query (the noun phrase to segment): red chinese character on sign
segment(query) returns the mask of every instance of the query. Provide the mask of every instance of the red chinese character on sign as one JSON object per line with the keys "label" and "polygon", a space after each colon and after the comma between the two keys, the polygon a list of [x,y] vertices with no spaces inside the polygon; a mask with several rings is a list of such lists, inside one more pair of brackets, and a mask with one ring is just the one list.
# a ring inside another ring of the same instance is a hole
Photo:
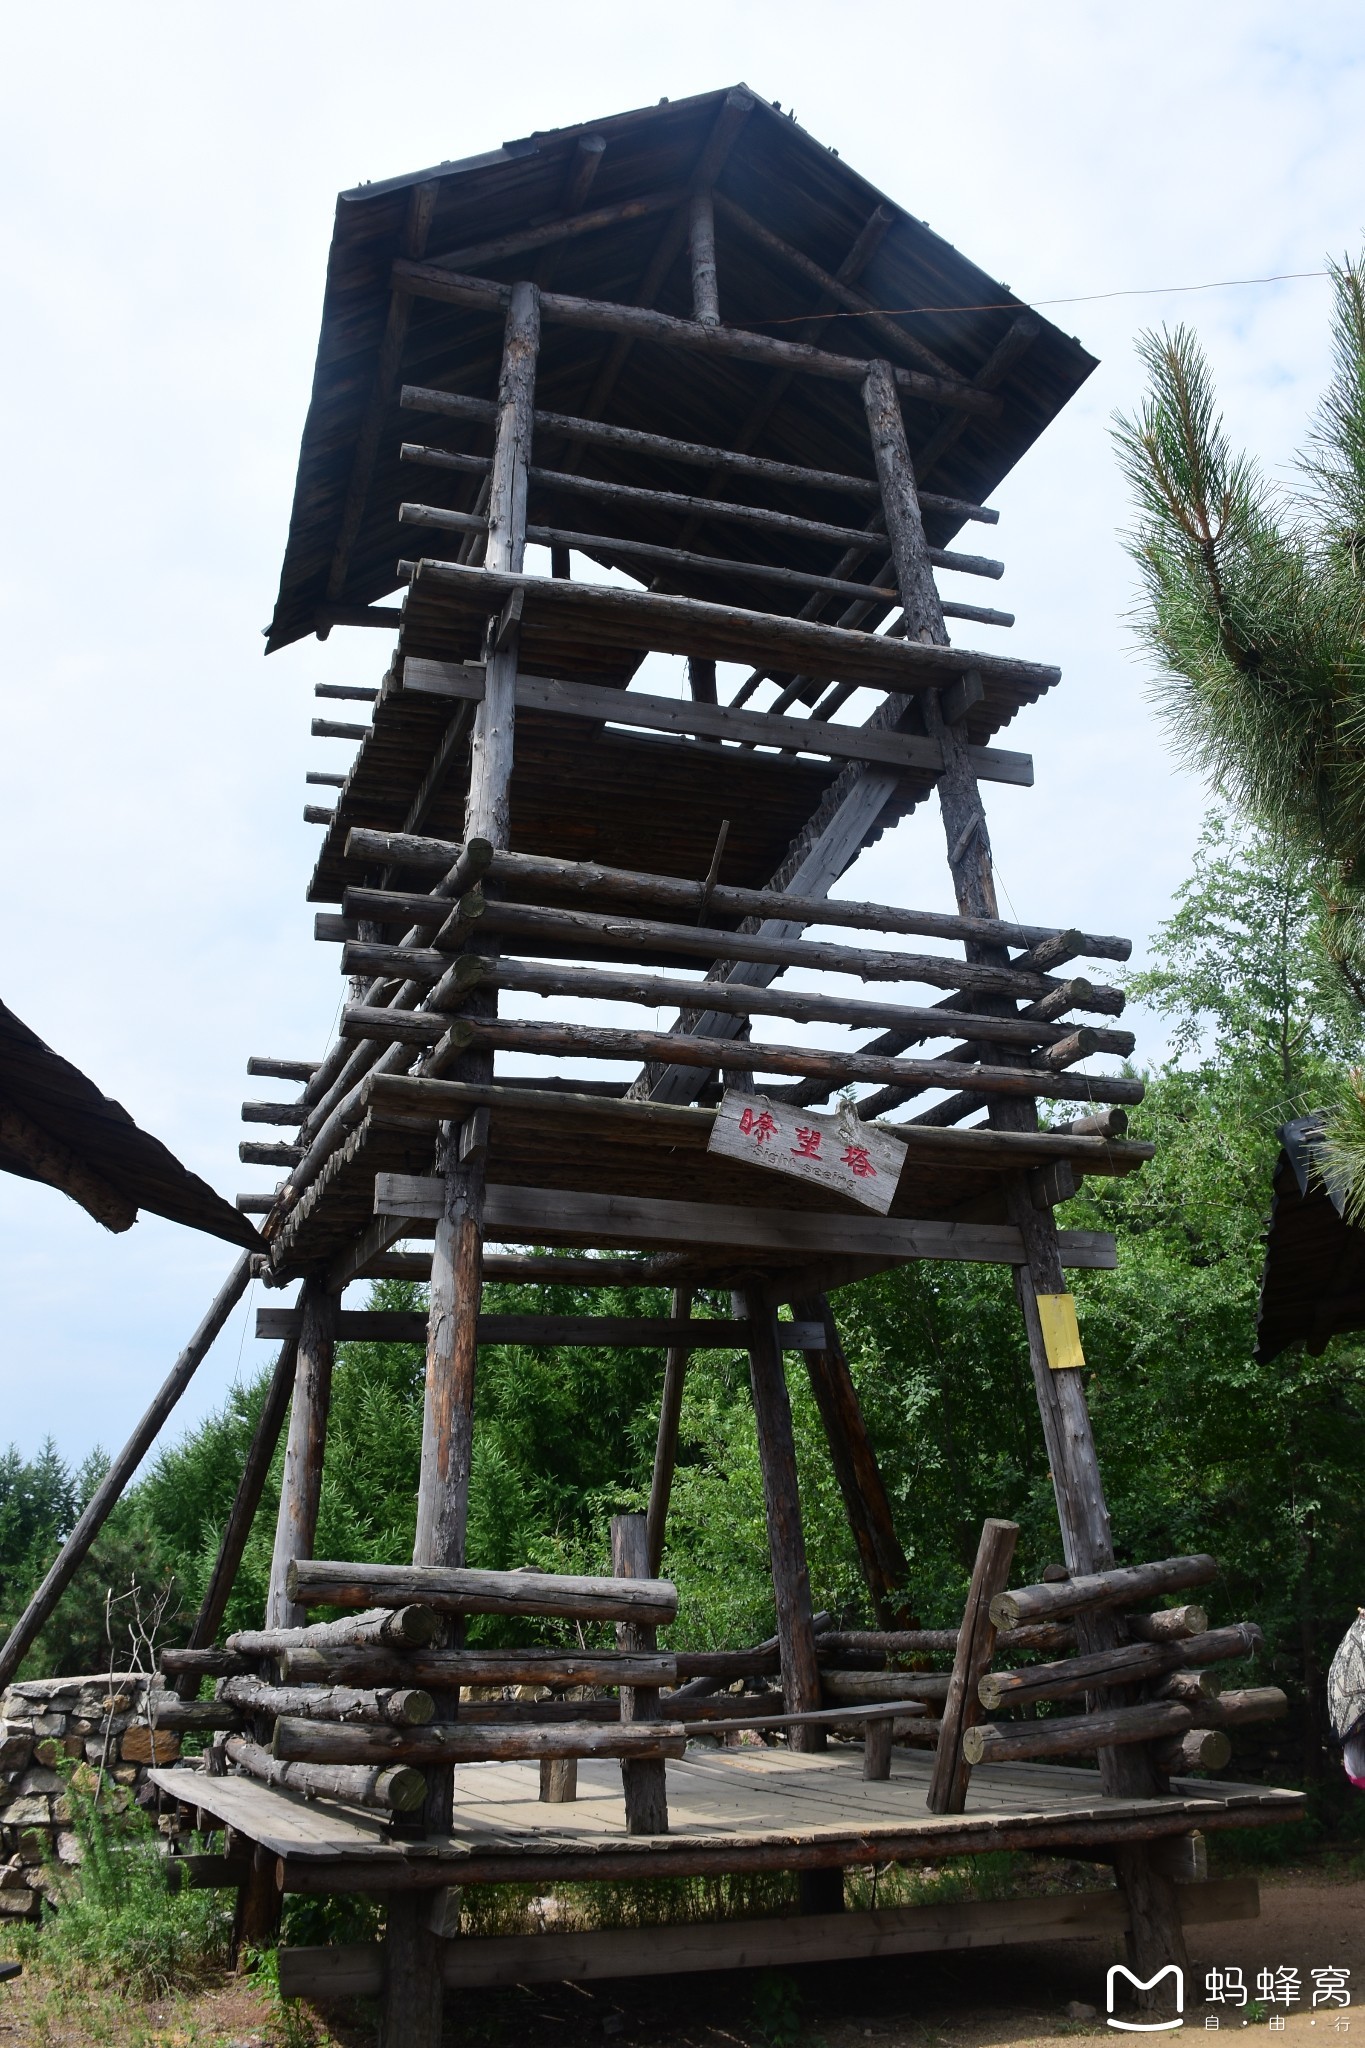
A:
{"label": "red chinese character on sign", "polygon": [[808,1158],[819,1158],[822,1134],[818,1128],[798,1127],[796,1133],[798,1143],[791,1148],[792,1155]]}
{"label": "red chinese character on sign", "polygon": [[848,1167],[857,1178],[877,1177],[877,1171],[871,1162],[866,1147],[849,1144],[845,1149],[841,1162]]}
{"label": "red chinese character on sign", "polygon": [[745,1107],[740,1120],[740,1130],[742,1134],[752,1136],[758,1145],[770,1140],[777,1130],[776,1121],[767,1110],[757,1113],[750,1107]]}

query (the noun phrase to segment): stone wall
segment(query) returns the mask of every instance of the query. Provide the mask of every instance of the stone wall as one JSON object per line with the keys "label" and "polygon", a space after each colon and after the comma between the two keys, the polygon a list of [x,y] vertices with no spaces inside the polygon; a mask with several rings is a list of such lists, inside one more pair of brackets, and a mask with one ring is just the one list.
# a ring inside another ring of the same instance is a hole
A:
{"label": "stone wall", "polygon": [[33,1918],[39,1911],[42,1894],[52,1886],[50,1862],[79,1863],[80,1843],[70,1826],[70,1813],[57,1763],[68,1758],[75,1764],[77,1781],[93,1791],[103,1776],[103,1801],[116,1812],[143,1793],[149,1766],[176,1762],[180,1749],[179,1736],[150,1728],[147,1703],[154,1681],[138,1673],[17,1681],[0,1698],[0,1919]]}

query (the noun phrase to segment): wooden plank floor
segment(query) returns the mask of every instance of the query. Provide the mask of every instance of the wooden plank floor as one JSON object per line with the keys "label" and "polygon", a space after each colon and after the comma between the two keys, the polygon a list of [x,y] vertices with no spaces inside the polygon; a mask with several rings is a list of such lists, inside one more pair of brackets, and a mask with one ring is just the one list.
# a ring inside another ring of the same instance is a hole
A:
{"label": "wooden plank floor", "polygon": [[535,1764],[477,1764],[457,1770],[455,1826],[449,1838],[396,1838],[381,1817],[235,1777],[214,1779],[178,1768],[150,1774],[163,1790],[208,1813],[284,1860],[291,1888],[322,1889],[322,1864],[344,1865],[347,1886],[538,1879],[848,1864],[971,1853],[994,1847],[1077,1845],[1292,1819],[1305,1809],[1302,1794],[1262,1787],[1182,1780],[1164,1800],[1104,1799],[1096,1771],[1029,1764],[983,1767],[974,1772],[964,1815],[932,1816],[925,1805],[931,1759],[921,1751],[897,1750],[889,1781],[864,1783],[859,1749],[845,1748],[808,1756],[777,1749],[726,1751],[698,1747],[667,1767],[670,1830],[666,1837],[626,1837],[619,1765],[580,1762],[577,1800],[569,1805],[541,1804]]}

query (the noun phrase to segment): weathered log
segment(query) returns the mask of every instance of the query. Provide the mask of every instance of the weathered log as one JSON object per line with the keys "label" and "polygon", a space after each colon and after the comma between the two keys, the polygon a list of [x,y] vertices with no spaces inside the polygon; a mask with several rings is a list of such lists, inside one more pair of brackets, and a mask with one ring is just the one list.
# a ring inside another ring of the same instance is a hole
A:
{"label": "weathered log", "polygon": [[[724,1072],[735,1064],[734,1041],[680,1033],[652,1032],[560,1023],[531,1023],[464,1015],[445,1018],[447,1029],[438,1044],[437,1064],[441,1046],[459,1050],[477,1046],[550,1056],[669,1063]],[[747,1045],[750,1071],[824,1077],[836,1083],[875,1081],[904,1082],[926,1088],[952,1085],[962,1075],[962,1066],[949,1060],[913,1060],[802,1049],[751,1040]],[[971,1069],[974,1086],[983,1093],[1035,1098],[1142,1100],[1144,1083],[1124,1077],[1059,1073],[1042,1066],[978,1066]],[[356,1035],[367,1035],[377,1022],[375,1013],[349,1005],[344,1014],[344,1027]]]}
{"label": "weathered log", "polygon": [[[790,939],[560,908],[500,902],[489,904],[485,924],[489,932],[560,945],[583,943],[693,956],[711,961],[745,960],[787,968],[800,967],[851,975],[867,981],[919,982],[969,993],[1009,996],[1019,1000],[1044,996],[1058,984],[1052,977],[1007,966],[980,966],[942,956],[853,948],[828,942]],[[400,975],[419,983],[438,981],[450,967],[450,958],[432,949],[353,942],[344,948],[340,967],[345,974]]]}
{"label": "weathered log", "polygon": [[336,1684],[318,1687],[296,1684],[273,1685],[254,1677],[231,1677],[219,1687],[221,1697],[249,1713],[277,1717],[287,1715],[319,1720],[386,1724],[401,1728],[424,1726],[434,1718],[434,1704],[430,1693],[409,1684],[390,1688],[362,1689]]}
{"label": "weathered log", "polygon": [[[614,900],[665,906],[694,917],[708,905],[720,915],[773,917],[796,922],[949,939],[969,939],[1030,950],[1057,935],[1057,926],[1023,925],[999,919],[910,910],[893,905],[809,896],[794,892],[749,889],[718,883],[707,893],[704,883],[590,862],[508,851],[493,854],[488,870],[491,880],[588,896],[606,894]],[[353,827],[348,833],[344,853],[352,860],[445,872],[464,850],[460,842]],[[1131,953],[1131,940],[1082,932],[1077,952],[1096,958],[1127,960]]]}
{"label": "weathered log", "polygon": [[950,1675],[942,1672],[895,1672],[835,1669],[821,1665],[821,1694],[830,1703],[855,1705],[866,1701],[917,1700],[925,1703],[942,1704],[949,1695]]}
{"label": "weathered log", "polygon": [[602,1650],[481,1649],[388,1651],[323,1647],[284,1650],[280,1657],[282,1675],[289,1684],[349,1685],[367,1687],[414,1684],[445,1692],[456,1688],[509,1685],[613,1687],[622,1684],[662,1686],[677,1683],[679,1662],[672,1653],[630,1654]]}
{"label": "weathered log", "polygon": [[[665,1007],[707,1009],[744,1016],[771,1015],[802,1022],[828,1021],[864,1028],[897,1030],[905,1044],[954,1035],[1030,1047],[1055,1045],[1071,1036],[1075,1026],[1033,1020],[845,997],[818,991],[791,991],[664,975],[535,962],[515,958],[466,956],[470,963],[463,986],[625,1002],[653,1009]],[[423,1028],[422,1013],[395,1013],[395,1026],[403,1021],[412,1035]]]}
{"label": "weathered log", "polygon": [[[741,1701],[731,1701],[732,1712],[726,1717],[710,1713],[693,1717],[704,1722],[704,1733],[718,1735],[751,1729],[772,1728],[807,1729],[822,1739],[826,1732],[846,1732],[860,1736],[868,1723],[885,1719],[894,1725],[904,1723],[908,1729],[926,1713],[922,1701],[896,1699],[860,1702],[856,1705],[791,1712],[776,1708],[764,1712],[761,1699],[754,1702],[752,1710]],[[716,1708],[720,1702],[706,1702],[707,1707]],[[791,1748],[803,1747],[789,1738]],[[733,1712],[734,1707],[743,1707],[743,1711]]]}
{"label": "weathered log", "polygon": [[1088,1574],[1076,1574],[1061,1583],[1036,1585],[998,1594],[992,1604],[992,1618],[998,1628],[1014,1628],[1026,1623],[1115,1608],[1148,1595],[1206,1584],[1218,1575],[1216,1559],[1203,1553]]}
{"label": "weathered log", "polygon": [[[223,1620],[249,1536],[258,1511],[292,1395],[297,1363],[297,1337],[291,1337],[281,1346],[247,1454],[214,1565],[190,1634],[188,1654],[200,1654],[214,1639]],[[193,1665],[185,1665],[179,1690],[186,1696],[198,1688]],[[176,1669],[163,1658],[163,1669]],[[227,1671],[213,1675],[233,1675]]]}
{"label": "weathered log", "polygon": [[147,1704],[152,1727],[158,1730],[189,1731],[240,1729],[243,1724],[241,1715],[234,1706],[221,1700],[183,1700],[177,1692],[152,1693]]}
{"label": "weathered log", "polygon": [[224,1677],[250,1675],[254,1669],[254,1660],[226,1648],[168,1648],[158,1651],[158,1671],[165,1679],[191,1677],[198,1683],[204,1677]]}
{"label": "weathered log", "polygon": [[[794,1715],[819,1708],[820,1686],[790,1405],[774,1311],[757,1287],[732,1294],[732,1308],[747,1315],[752,1327],[749,1344],[750,1380],[755,1410],[769,1550],[781,1659],[781,1674],[786,1710]],[[823,1748],[824,1738],[820,1728],[793,1724],[792,1746],[799,1750]]]}
{"label": "weathered log", "polygon": [[1222,1728],[1284,1717],[1288,1711],[1288,1698],[1281,1689],[1273,1686],[1263,1686],[1226,1691],[1214,1700],[1201,1699],[1193,1705],[1195,1726]]}
{"label": "weathered log", "polygon": [[1194,1770],[1216,1771],[1225,1768],[1232,1758],[1231,1744],[1225,1733],[1218,1729],[1194,1728],[1177,1737],[1154,1743],[1151,1752],[1153,1760],[1163,1772],[1173,1776]]}
{"label": "weathered log", "polygon": [[267,1625],[274,1628],[301,1624],[304,1616],[295,1607],[286,1585],[294,1560],[311,1554],[318,1515],[334,1353],[334,1325],[340,1297],[325,1292],[316,1280],[304,1281],[288,1434],[267,1601]]}
{"label": "weathered log", "polygon": [[996,1630],[991,1611],[993,1596],[1006,1585],[1019,1534],[1019,1524],[996,1518],[984,1520],[945,1699],[939,1744],[927,1797],[931,1813],[960,1813],[965,1807],[970,1761],[965,1749],[965,1736],[979,1718],[978,1684],[994,1653]]}
{"label": "weathered log", "polygon": [[873,1719],[867,1722],[864,1735],[863,1779],[870,1782],[884,1781],[890,1778],[892,1755],[893,1723],[889,1718]]}
{"label": "weathered log", "polygon": [[800,1300],[795,1313],[824,1329],[826,1341],[820,1349],[804,1352],[808,1374],[825,1435],[835,1476],[858,1553],[860,1567],[878,1616],[889,1620],[902,1599],[910,1570],[896,1531],[889,1498],[837,1326],[826,1294]]}
{"label": "weathered log", "polygon": [[[621,1761],[627,1834],[634,1835],[665,1835],[669,1828],[665,1761],[656,1756]],[[647,1581],[650,1577],[647,1518],[639,1514],[613,1515],[610,1524],[612,1563],[618,1577]],[[658,1688],[622,1685],[618,1696],[621,1728],[650,1728],[662,1720]],[[648,1654],[657,1651],[657,1633],[652,1625],[635,1622],[616,1623],[617,1648],[623,1653]]]}
{"label": "weathered log", "polygon": [[[541,295],[541,313],[547,321],[711,354],[768,364],[778,368],[861,385],[867,368],[865,360],[839,356],[805,344],[784,341],[748,330],[675,318],[649,307],[545,293]],[[483,310],[503,309],[509,305],[513,288],[401,258],[394,261],[393,276],[395,288],[410,295]],[[994,418],[1000,411],[1000,399],[965,382],[898,367],[893,374],[899,388],[931,402]]]}
{"label": "weathered log", "polygon": [[[367,1078],[360,1091],[360,1105],[438,1120],[461,1116],[474,1106],[534,1113],[539,1118],[589,1117],[608,1125],[709,1133],[716,1111],[693,1105],[628,1100],[585,1092],[595,1084],[575,1079],[562,1087],[531,1090],[523,1077],[509,1077],[490,1084],[408,1075],[378,1074]],[[1060,1137],[1050,1131],[926,1130],[898,1123],[887,1126],[915,1157],[1021,1167],[1065,1158],[1086,1175],[1101,1177],[1130,1170],[1154,1155],[1155,1147],[1141,1142],[1113,1143],[1101,1139]],[[490,1254],[484,1264],[489,1277],[576,1281],[588,1285],[652,1285],[678,1278],[686,1263],[681,1254],[660,1254],[628,1265],[623,1261],[547,1259],[540,1255]],[[402,1268],[371,1261],[364,1270],[419,1278],[427,1276],[415,1264]],[[422,1254],[384,1254],[385,1258],[423,1258]],[[595,1085],[607,1089],[624,1084],[603,1082]]]}
{"label": "weathered log", "polygon": [[319,1063],[315,1061],[294,1060],[261,1056],[250,1056],[246,1064],[246,1071],[250,1076],[286,1079],[306,1084],[317,1071]]}
{"label": "weathered log", "polygon": [[422,1728],[408,1730],[284,1717],[275,1722],[271,1751],[278,1760],[356,1764],[390,1762],[427,1765],[554,1756],[613,1758],[682,1757],[688,1733],[682,1722],[666,1721],[619,1724],[566,1723],[536,1726],[516,1723],[433,1722]]}
{"label": "weathered log", "polygon": [[[872,1653],[884,1656],[956,1651],[959,1635],[958,1629],[920,1629],[891,1631],[832,1631],[822,1638],[820,1649],[822,1658],[849,1653]],[[1008,1632],[997,1631],[995,1646],[996,1655],[1054,1651],[1075,1647],[1075,1629],[1063,1624],[1042,1624]]]}
{"label": "weathered log", "polygon": [[1179,1700],[1194,1706],[1219,1698],[1222,1690],[1222,1682],[1217,1672],[1211,1669],[1176,1670],[1164,1678],[1154,1689],[1152,1697]]}
{"label": "weathered log", "polygon": [[[646,1549],[650,1575],[658,1576],[662,1565],[667,1514],[676,1459],[683,1393],[690,1351],[683,1345],[672,1345],[667,1349],[647,1516]],[[684,1287],[674,1289],[670,1307],[670,1320],[683,1321],[691,1319],[693,1289]]]}
{"label": "weathered log", "polygon": [[[942,769],[942,751],[937,743],[918,735],[747,710],[706,700],[685,701],[569,680],[518,676],[515,695],[516,709],[712,739],[733,739],[745,745],[776,745],[782,748],[897,767],[919,780]],[[409,657],[403,671],[405,693],[457,702],[482,702],[485,672],[479,665],[449,664]],[[981,779],[1031,787],[1033,774],[1031,756],[996,747],[974,747],[969,750]],[[599,546],[597,552],[663,558],[680,566],[703,565],[708,572],[748,573],[748,565],[638,543],[613,541]],[[561,539],[578,547],[594,545],[593,535],[564,534]],[[800,584],[813,580],[793,571],[765,572]],[[548,540],[555,530],[530,528],[529,539]]]}
{"label": "weathered log", "polygon": [[421,1805],[425,1796],[425,1781],[421,1772],[406,1765],[355,1766],[279,1761],[260,1745],[242,1736],[230,1736],[226,1748],[230,1760],[241,1771],[264,1782],[297,1791],[309,1797],[330,1797],[397,1813],[412,1813]]}
{"label": "weathered log", "polygon": [[1069,1698],[1099,1688],[1137,1684],[1189,1667],[1193,1669],[1247,1657],[1261,1647],[1261,1632],[1255,1625],[1243,1623],[1172,1642],[1126,1644],[1053,1663],[986,1673],[980,1681],[980,1698],[989,1711],[1036,1700]]}
{"label": "weathered log", "polygon": [[1191,1708],[1175,1702],[1150,1702],[1077,1716],[1055,1717],[1042,1721],[1004,1725],[981,1722],[968,1730],[963,1739],[963,1754],[972,1766],[1095,1751],[1110,1746],[1150,1741],[1182,1733],[1194,1724]]}
{"label": "weathered log", "polygon": [[[786,484],[803,485],[876,500],[879,488],[873,478],[808,468],[706,444],[689,442],[537,408],[534,417],[536,431],[576,442],[626,448],[665,460]],[[492,422],[496,412],[491,401],[405,384],[399,402],[406,408]],[[998,525],[999,512],[958,498],[922,491],[921,506],[960,519]]]}
{"label": "weathered log", "polygon": [[227,1649],[248,1657],[270,1656],[290,1650],[309,1649],[344,1651],[370,1649],[426,1649],[441,1640],[445,1627],[439,1615],[429,1606],[405,1603],[333,1621],[308,1624],[299,1627],[238,1632],[228,1638]]}
{"label": "weathered log", "polygon": [[1130,1639],[1141,1641],[1166,1642],[1206,1633],[1208,1629],[1208,1612],[1202,1605],[1188,1603],[1176,1607],[1159,1610],[1150,1614],[1132,1614],[1123,1616],[1123,1626]]}
{"label": "weathered log", "polygon": [[[532,468],[529,479],[538,488],[589,496],[623,508],[680,513],[701,520],[736,523],[797,538],[853,546],[867,553],[885,548],[885,539],[875,533],[736,502],[627,485],[569,473]],[[456,531],[482,530],[486,522],[473,515],[409,500],[398,507],[399,523]],[[938,567],[998,580],[1004,573],[1004,563],[988,558],[932,548],[928,557]],[[562,530],[529,524],[527,539],[544,543],[552,533],[578,547],[610,553],[618,546],[614,535]],[[362,738],[370,728],[314,719],[315,736]],[[447,457],[441,467],[478,469],[484,466],[478,458]],[[895,587],[885,591],[863,587],[871,597],[895,598]],[[427,455],[405,444],[404,455]],[[676,551],[660,548],[656,551],[666,556]]]}
{"label": "weathered log", "polygon": [[374,1604],[399,1608],[417,1601],[442,1613],[495,1613],[600,1621],[633,1620],[665,1626],[677,1616],[677,1590],[669,1581],[557,1575],[526,1571],[486,1571],[463,1568],[406,1567],[298,1559],[290,1572],[290,1597],[303,1605],[333,1604],[346,1607]]}

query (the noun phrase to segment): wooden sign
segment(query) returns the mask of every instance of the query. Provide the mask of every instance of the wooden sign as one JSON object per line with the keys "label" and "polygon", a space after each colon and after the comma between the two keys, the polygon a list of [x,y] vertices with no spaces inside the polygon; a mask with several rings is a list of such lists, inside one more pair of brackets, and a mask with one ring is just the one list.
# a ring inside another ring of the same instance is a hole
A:
{"label": "wooden sign", "polygon": [[1074,1296],[1068,1293],[1056,1294],[1039,1294],[1036,1298],[1045,1353],[1050,1367],[1054,1371],[1084,1369],[1085,1363],[1077,1321]]}
{"label": "wooden sign", "polygon": [[906,1154],[906,1146],[876,1126],[861,1122],[850,1104],[834,1115],[824,1115],[728,1089],[719,1107],[707,1151],[828,1187],[884,1215],[889,1210]]}

